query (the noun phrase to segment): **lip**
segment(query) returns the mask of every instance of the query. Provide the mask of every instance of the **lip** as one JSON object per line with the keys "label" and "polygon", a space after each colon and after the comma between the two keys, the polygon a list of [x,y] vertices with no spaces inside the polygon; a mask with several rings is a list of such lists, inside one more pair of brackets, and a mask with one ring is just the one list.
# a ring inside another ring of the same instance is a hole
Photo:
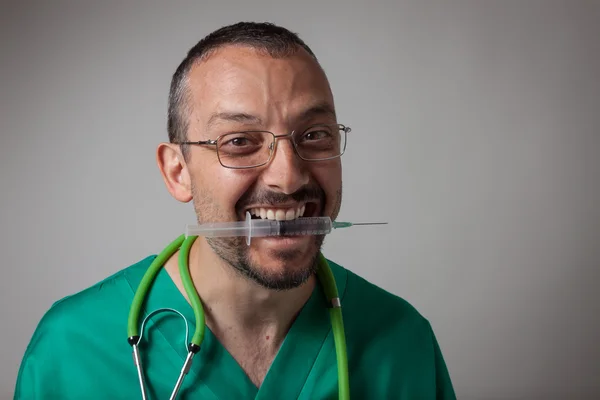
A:
{"label": "lip", "polygon": [[256,239],[260,244],[264,244],[271,248],[282,249],[287,248],[298,247],[306,244],[309,242],[311,235],[300,235],[296,236],[277,236],[261,237],[253,238],[252,240],[253,244]]}

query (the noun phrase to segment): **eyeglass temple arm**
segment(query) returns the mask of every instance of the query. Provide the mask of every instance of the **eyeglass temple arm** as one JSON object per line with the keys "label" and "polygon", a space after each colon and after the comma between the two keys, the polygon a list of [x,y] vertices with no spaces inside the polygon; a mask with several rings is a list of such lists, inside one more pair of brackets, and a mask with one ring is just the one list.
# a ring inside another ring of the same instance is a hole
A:
{"label": "eyeglass temple arm", "polygon": [[217,140],[206,140],[204,141],[195,141],[191,142],[189,141],[183,142],[179,142],[175,144],[181,144],[190,145],[194,144],[199,145],[215,145],[217,144]]}

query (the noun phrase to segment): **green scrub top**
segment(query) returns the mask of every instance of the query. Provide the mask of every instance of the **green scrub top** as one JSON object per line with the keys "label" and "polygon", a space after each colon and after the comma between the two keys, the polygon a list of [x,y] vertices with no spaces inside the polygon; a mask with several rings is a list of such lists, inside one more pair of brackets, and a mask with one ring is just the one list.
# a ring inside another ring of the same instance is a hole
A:
{"label": "green scrub top", "polygon": [[[151,256],[81,292],[56,302],[41,320],[26,350],[19,372],[14,399],[141,399],[139,383],[132,357],[132,349],[127,340],[127,317],[135,290],[155,256]],[[439,347],[429,322],[404,300],[379,288],[331,261],[330,263],[341,297],[347,342],[351,399],[455,399],[453,387]],[[320,286],[317,286],[291,327],[260,388],[256,387],[233,358],[207,327],[203,344],[179,393],[179,399],[336,399],[338,392],[336,356],[327,303]],[[171,313],[159,313],[149,320],[140,346],[149,399],[164,399],[169,398],[187,354],[185,339],[185,324],[179,316]],[[144,316],[157,308],[170,308],[180,311],[190,323],[190,338],[194,328],[193,310],[163,268],[158,275],[145,305]]]}

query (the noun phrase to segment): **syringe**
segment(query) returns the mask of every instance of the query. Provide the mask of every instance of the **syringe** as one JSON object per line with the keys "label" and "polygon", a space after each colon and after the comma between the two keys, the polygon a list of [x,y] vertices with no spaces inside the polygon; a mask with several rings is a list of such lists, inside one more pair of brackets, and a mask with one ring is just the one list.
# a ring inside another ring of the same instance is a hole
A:
{"label": "syringe", "polygon": [[247,236],[247,245],[250,245],[252,237],[280,236],[313,235],[321,235],[328,234],[334,229],[350,227],[354,225],[367,225],[388,224],[386,223],[357,223],[332,221],[329,217],[310,217],[279,221],[266,219],[252,219],[250,213],[246,212],[246,221],[208,223],[197,225],[187,225],[185,235],[190,236],[224,237]]}

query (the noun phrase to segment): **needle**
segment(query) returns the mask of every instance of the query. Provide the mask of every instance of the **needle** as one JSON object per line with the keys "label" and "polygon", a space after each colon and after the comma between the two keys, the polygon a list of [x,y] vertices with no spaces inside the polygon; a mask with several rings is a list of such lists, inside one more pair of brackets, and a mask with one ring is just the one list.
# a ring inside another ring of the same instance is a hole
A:
{"label": "needle", "polygon": [[345,228],[357,225],[378,225],[389,224],[386,222],[381,222],[361,223],[341,222],[333,221],[331,226],[335,229],[341,228]]}
{"label": "needle", "polygon": [[361,225],[378,225],[389,224],[386,222],[373,222],[371,223],[352,223],[352,226]]}

